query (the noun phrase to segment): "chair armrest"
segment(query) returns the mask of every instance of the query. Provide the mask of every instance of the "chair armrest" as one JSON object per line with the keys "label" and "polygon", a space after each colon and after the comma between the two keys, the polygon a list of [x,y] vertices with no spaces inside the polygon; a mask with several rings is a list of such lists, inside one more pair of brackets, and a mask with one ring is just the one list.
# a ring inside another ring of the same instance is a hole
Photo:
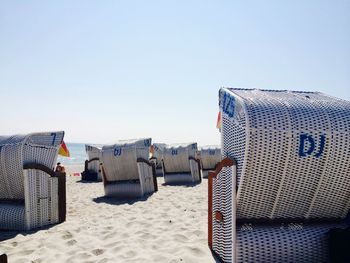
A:
{"label": "chair armrest", "polygon": [[26,170],[39,170],[44,172],[50,176],[50,177],[54,177],[58,178],[58,194],[59,218],[59,222],[64,222],[66,218],[66,173],[61,173],[55,172],[50,168],[42,164],[34,163],[28,163],[23,165],[23,169]]}
{"label": "chair armrest", "polygon": [[214,171],[209,171],[208,175],[208,179],[209,177],[214,178],[218,177],[217,176],[221,171],[224,167],[229,167],[235,165],[236,165],[236,161],[232,159],[228,158],[224,158],[223,160],[216,164],[216,167]]}
{"label": "chair armrest", "polygon": [[90,159],[92,160],[87,160],[88,164],[89,163],[93,161],[99,161],[99,158],[97,157],[95,158]]}
{"label": "chair armrest", "polygon": [[23,167],[24,170],[30,170],[28,169],[38,170],[42,171],[46,173],[52,177],[58,177],[58,173],[56,173],[50,168],[42,164],[34,163],[27,163],[29,164],[24,164]]}
{"label": "chair armrest", "polygon": [[190,162],[191,160],[197,163],[199,175],[199,182],[203,181],[202,180],[201,173],[201,168],[202,170],[200,159],[195,158],[191,156],[190,155],[189,160]]}
{"label": "chair armrest", "polygon": [[[224,158],[223,160],[216,165],[216,167],[215,171],[209,171],[208,176],[208,245],[212,250],[212,244],[213,236],[212,238],[213,232],[213,179],[217,177],[217,176],[221,171],[224,167],[229,167],[235,165],[236,165],[236,161],[232,159],[228,158]],[[222,214],[216,212],[215,217],[218,221],[223,221],[223,217]]]}
{"label": "chair armrest", "polygon": [[195,157],[190,156],[189,159],[189,160],[193,160],[199,164],[200,166],[200,160],[195,158]]}
{"label": "chair armrest", "polygon": [[157,180],[156,175],[156,168],[154,163],[152,163],[149,161],[143,158],[138,158],[137,161],[139,163],[144,163],[152,168],[153,181],[154,187],[154,191],[157,192],[158,190]]}
{"label": "chair armrest", "polygon": [[0,263],[7,263],[8,261],[7,255],[6,254],[2,254],[1,256],[0,254]]}
{"label": "chair armrest", "polygon": [[90,159],[92,160],[85,160],[84,168],[84,172],[85,170],[87,173],[88,169],[88,164],[94,161],[99,161],[99,158],[97,157],[95,158]]}
{"label": "chair armrest", "polygon": [[153,167],[153,164],[147,160],[143,158],[137,158],[137,162],[140,163],[144,163],[151,167]]}

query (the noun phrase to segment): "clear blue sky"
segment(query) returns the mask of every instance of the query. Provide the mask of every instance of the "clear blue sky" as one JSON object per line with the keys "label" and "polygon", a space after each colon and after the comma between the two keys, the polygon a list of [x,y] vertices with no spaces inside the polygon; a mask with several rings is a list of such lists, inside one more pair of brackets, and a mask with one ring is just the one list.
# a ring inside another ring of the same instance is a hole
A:
{"label": "clear blue sky", "polygon": [[291,1],[174,1],[8,1],[0,1],[0,107],[2,122],[0,134],[26,133],[35,131],[66,130],[66,142],[110,143],[116,140],[151,136],[155,141],[170,142],[181,142],[196,141],[202,144],[216,144],[221,141],[215,126],[218,109],[218,89],[223,86],[320,91],[350,100],[350,1],[295,0]]}

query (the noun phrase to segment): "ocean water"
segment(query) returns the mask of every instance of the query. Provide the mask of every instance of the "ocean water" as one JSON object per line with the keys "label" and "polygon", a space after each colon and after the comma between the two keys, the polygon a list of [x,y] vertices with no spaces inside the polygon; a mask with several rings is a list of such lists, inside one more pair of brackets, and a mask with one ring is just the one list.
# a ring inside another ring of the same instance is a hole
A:
{"label": "ocean water", "polygon": [[70,157],[64,157],[59,155],[58,160],[58,162],[60,162],[64,165],[84,165],[85,160],[87,159],[87,155],[85,151],[85,144],[77,143],[66,143],[66,145],[70,153]]}

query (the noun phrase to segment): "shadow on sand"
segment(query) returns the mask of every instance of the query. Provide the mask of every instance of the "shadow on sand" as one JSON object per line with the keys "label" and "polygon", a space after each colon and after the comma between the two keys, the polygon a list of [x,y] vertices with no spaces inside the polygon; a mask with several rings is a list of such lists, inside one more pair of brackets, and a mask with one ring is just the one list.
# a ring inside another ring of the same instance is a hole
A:
{"label": "shadow on sand", "polygon": [[38,228],[32,229],[34,230],[10,230],[0,229],[0,242],[13,238],[20,234],[24,236],[34,234],[39,231],[42,230],[47,230],[56,225],[58,224],[51,224],[53,225],[49,225]]}
{"label": "shadow on sand", "polygon": [[127,204],[131,205],[138,202],[142,202],[147,200],[150,195],[146,196],[137,198],[125,198],[109,197],[103,196],[91,199],[96,203],[105,203],[113,205],[120,205]]}
{"label": "shadow on sand", "polygon": [[91,184],[98,183],[102,183],[102,181],[92,181],[80,180],[75,182],[78,183]]}
{"label": "shadow on sand", "polygon": [[211,251],[213,258],[214,259],[216,263],[222,263],[222,259],[221,261],[220,258],[212,251]]}
{"label": "shadow on sand", "polygon": [[0,242],[3,241],[10,239],[11,239],[17,236],[18,234],[27,235],[29,231],[24,232],[22,231],[18,231],[4,230],[0,230]]}
{"label": "shadow on sand", "polygon": [[176,187],[180,186],[189,187],[194,187],[200,184],[201,183],[195,183],[189,182],[191,183],[166,183],[168,184],[164,183],[163,182],[162,186],[169,187],[176,186]]}

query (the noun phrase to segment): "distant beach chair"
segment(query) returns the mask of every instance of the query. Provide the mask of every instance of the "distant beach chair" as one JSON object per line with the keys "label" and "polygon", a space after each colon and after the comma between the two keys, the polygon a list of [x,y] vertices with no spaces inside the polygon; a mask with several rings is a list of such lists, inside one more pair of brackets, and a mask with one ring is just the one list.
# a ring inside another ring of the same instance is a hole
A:
{"label": "distant beach chair", "polygon": [[65,220],[66,206],[65,174],[59,173],[55,173],[53,169],[56,163],[59,147],[63,140],[64,132],[50,132],[46,133],[35,133],[27,135],[4,136],[0,136],[0,229],[19,230],[28,230],[43,226],[62,222]]}
{"label": "distant beach chair", "polygon": [[85,181],[101,181],[102,179],[102,165],[101,158],[102,150],[100,147],[92,145],[85,145],[85,149],[88,156],[88,160],[85,161],[84,171],[82,174],[82,180]]}
{"label": "distant beach chair", "polygon": [[201,182],[201,174],[200,161],[198,158],[197,147],[197,143],[193,143],[189,144],[181,144],[167,145],[163,147],[163,168],[164,180],[166,184],[196,183]]}
{"label": "distant beach chair", "polygon": [[350,262],[349,245],[349,226],[344,222],[350,208],[350,103],[318,92],[273,91],[223,88],[219,93],[219,102],[222,119],[221,131],[223,159],[214,172],[209,173],[208,194],[208,243],[213,252],[224,262]]}
{"label": "distant beach chair", "polygon": [[124,141],[120,141],[113,145],[102,146],[103,179],[105,195],[123,198],[141,197],[152,193],[158,190],[155,172],[155,168],[149,161],[149,154],[151,143],[151,138],[134,140]]}
{"label": "distant beach chair", "polygon": [[200,158],[203,178],[207,178],[208,176],[208,172],[216,169],[216,167],[221,160],[221,150],[220,146],[219,146],[213,145],[215,146],[206,146],[200,147]]}
{"label": "distant beach chair", "polygon": [[154,143],[153,146],[153,153],[151,159],[150,157],[151,162],[152,162],[155,164],[156,168],[156,174],[159,175],[163,176],[162,166],[163,158],[163,148],[167,145],[163,143]]}

